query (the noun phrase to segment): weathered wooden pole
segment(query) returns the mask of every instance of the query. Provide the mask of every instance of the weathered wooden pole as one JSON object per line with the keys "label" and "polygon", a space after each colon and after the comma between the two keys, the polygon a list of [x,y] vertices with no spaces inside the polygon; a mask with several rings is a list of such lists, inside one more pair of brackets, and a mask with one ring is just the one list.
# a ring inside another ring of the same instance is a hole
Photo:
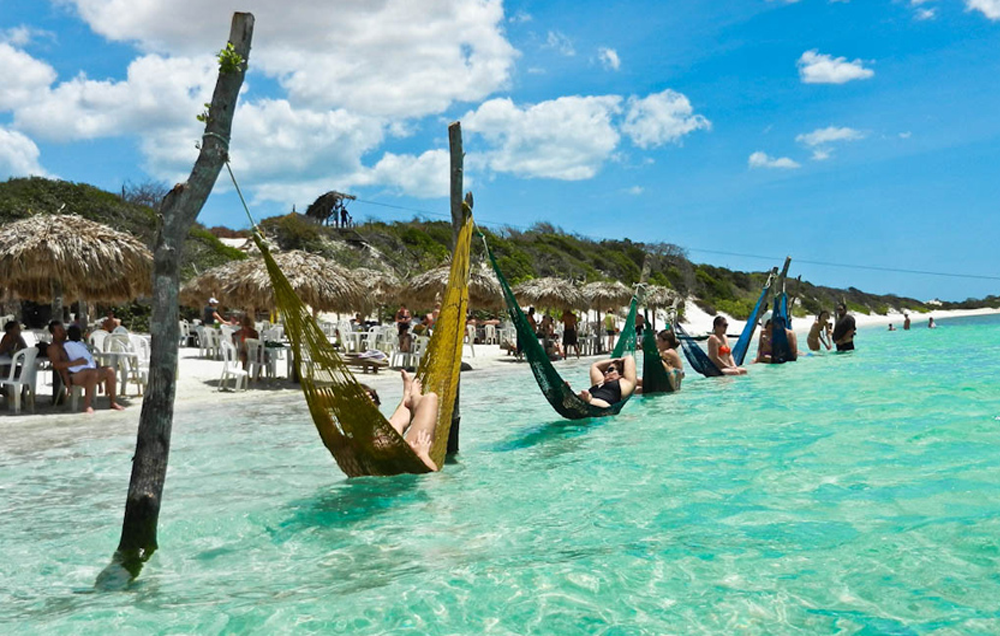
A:
{"label": "weathered wooden pole", "polygon": [[143,564],[157,548],[157,525],[168,460],[176,386],[179,332],[179,264],[185,238],[209,195],[228,156],[230,133],[239,91],[244,80],[253,32],[254,16],[248,13],[234,13],[228,45],[219,55],[220,70],[209,111],[203,118],[206,124],[199,155],[187,182],[178,184],[165,196],[161,205],[154,251],[152,314],[150,323],[151,349],[149,384],[143,402],[120,542],[111,564],[97,577],[96,586],[106,589],[122,587],[139,574]]}
{"label": "weathered wooden pole", "polygon": [[[463,201],[467,202],[471,209],[473,202],[471,192],[463,199],[464,155],[460,122],[453,122],[448,126],[450,154],[450,203],[452,223],[452,246],[454,251],[460,229],[463,224]],[[456,394],[451,426],[446,453],[451,456],[459,451],[460,404],[460,382],[456,389]]]}

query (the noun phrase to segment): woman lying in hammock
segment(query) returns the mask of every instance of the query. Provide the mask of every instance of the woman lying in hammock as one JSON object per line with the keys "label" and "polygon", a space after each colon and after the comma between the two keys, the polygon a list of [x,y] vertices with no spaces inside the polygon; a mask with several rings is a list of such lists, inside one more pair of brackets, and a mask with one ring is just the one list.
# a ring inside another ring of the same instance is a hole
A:
{"label": "woman lying in hammock", "polygon": [[[393,427],[409,444],[416,454],[431,471],[438,471],[439,467],[434,463],[429,454],[433,442],[438,411],[438,395],[432,392],[423,395],[421,381],[404,370],[401,374],[403,385],[403,393],[400,403],[388,421]],[[380,406],[380,399],[375,389],[367,385],[362,386],[376,406]]]}
{"label": "woman lying in hammock", "polygon": [[637,383],[637,377],[635,360],[630,354],[621,358],[606,360],[594,363],[590,369],[590,378],[592,385],[589,390],[580,391],[579,396],[582,400],[596,407],[606,408],[629,397],[635,390]]}

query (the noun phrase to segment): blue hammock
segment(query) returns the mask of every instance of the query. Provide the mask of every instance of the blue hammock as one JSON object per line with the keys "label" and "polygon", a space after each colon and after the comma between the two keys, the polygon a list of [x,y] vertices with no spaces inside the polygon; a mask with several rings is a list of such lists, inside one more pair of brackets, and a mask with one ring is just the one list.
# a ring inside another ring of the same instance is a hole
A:
{"label": "blue hammock", "polygon": [[674,330],[681,343],[684,354],[693,369],[702,375],[708,377],[714,377],[723,375],[722,371],[714,364],[707,354],[693,338],[688,334],[684,330],[679,324],[674,324]]}
{"label": "blue hammock", "polygon": [[771,286],[775,270],[773,270],[763,288],[756,304],[748,319],[746,324],[737,342],[733,348],[732,353],[735,362],[738,367],[743,365],[756,327],[759,321],[761,314],[767,309],[766,297]]}
{"label": "blue hammock", "polygon": [[791,319],[788,306],[788,298],[786,292],[782,292],[775,298],[775,308],[772,315],[772,346],[771,363],[779,364],[797,360],[797,351],[793,351],[786,333],[786,329],[791,329]]}

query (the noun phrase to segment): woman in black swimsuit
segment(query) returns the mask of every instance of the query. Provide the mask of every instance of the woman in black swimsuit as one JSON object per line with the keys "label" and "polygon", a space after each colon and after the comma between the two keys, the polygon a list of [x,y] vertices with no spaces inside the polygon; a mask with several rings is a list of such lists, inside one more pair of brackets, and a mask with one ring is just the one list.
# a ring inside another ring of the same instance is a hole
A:
{"label": "woman in black swimsuit", "polygon": [[590,378],[592,385],[589,390],[580,391],[579,395],[582,400],[597,407],[605,408],[628,397],[634,392],[637,382],[637,377],[635,361],[631,355],[621,358],[607,360],[595,363],[590,367]]}

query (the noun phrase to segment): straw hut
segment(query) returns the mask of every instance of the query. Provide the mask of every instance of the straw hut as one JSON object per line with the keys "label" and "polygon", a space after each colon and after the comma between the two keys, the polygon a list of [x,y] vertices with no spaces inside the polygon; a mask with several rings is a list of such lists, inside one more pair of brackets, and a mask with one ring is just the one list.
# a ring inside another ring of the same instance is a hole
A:
{"label": "straw hut", "polygon": [[630,289],[620,282],[616,281],[611,282],[599,281],[586,284],[582,290],[589,308],[598,310],[612,308],[617,308],[628,304],[631,300],[633,293]]}
{"label": "straw hut", "polygon": [[[399,291],[400,298],[409,305],[430,307],[438,300],[446,287],[450,272],[450,265],[444,265],[428,271],[413,278]],[[469,304],[472,309],[497,310],[504,307],[502,290],[494,274],[490,270],[473,268],[470,273],[469,286]]]}
{"label": "straw hut", "polygon": [[653,310],[652,315],[652,327],[655,328],[656,322],[656,310],[661,309],[673,309],[680,302],[681,298],[679,294],[674,290],[663,286],[651,285],[646,288],[646,292],[642,303],[648,308]]}
{"label": "straw hut", "polygon": [[585,308],[588,303],[582,292],[572,281],[554,277],[544,277],[526,281],[515,286],[513,290],[516,298],[521,305],[529,305],[560,310]]}
{"label": "straw hut", "polygon": [[153,254],[137,237],[75,215],[45,215],[41,214],[0,226],[0,283],[7,294],[36,301],[52,300],[61,297],[66,300],[78,299],[108,302],[131,300],[151,293]]}
{"label": "straw hut", "polygon": [[[369,290],[352,272],[323,257],[297,250],[273,254],[275,261],[300,299],[315,311],[326,311],[342,313],[371,310],[373,301]],[[212,295],[225,305],[250,310],[275,308],[273,286],[262,258],[251,258],[243,261],[235,261],[213,268],[185,285],[181,293],[181,302],[198,308]]]}
{"label": "straw hut", "polygon": [[394,273],[366,268],[356,268],[351,271],[355,277],[365,288],[372,298],[373,304],[384,306],[393,304],[396,300],[401,284],[398,277]]}

